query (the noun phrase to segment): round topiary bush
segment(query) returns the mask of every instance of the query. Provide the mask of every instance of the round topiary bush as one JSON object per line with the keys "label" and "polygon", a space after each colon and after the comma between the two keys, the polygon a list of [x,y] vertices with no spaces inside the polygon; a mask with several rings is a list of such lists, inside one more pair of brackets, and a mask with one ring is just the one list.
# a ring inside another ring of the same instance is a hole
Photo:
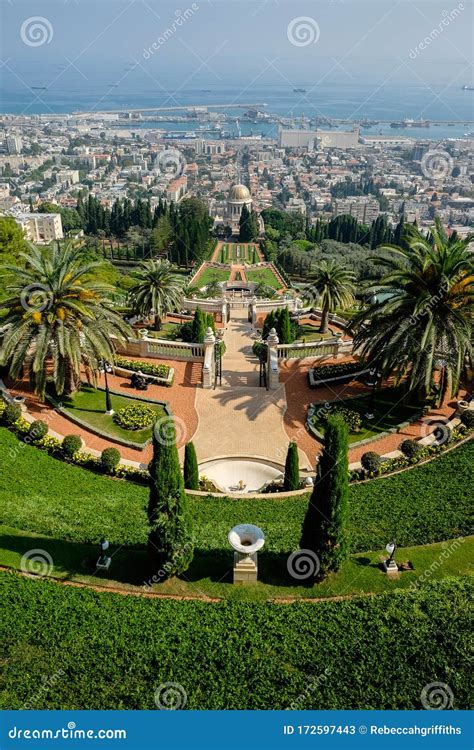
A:
{"label": "round topiary bush", "polygon": [[157,418],[156,411],[150,406],[146,404],[134,404],[129,406],[121,408],[114,414],[113,419],[115,423],[124,429],[134,431],[143,429],[150,426]]}
{"label": "round topiary bush", "polygon": [[82,446],[82,441],[79,435],[70,434],[72,435],[66,435],[63,439],[61,446],[63,452],[66,457],[71,458],[80,450]]}
{"label": "round topiary bush", "polygon": [[341,416],[347,425],[350,432],[356,432],[360,431],[362,424],[362,416],[356,411],[343,406],[333,406],[321,414],[321,418],[324,422],[327,420],[328,416]]}
{"label": "round topiary bush", "polygon": [[361,459],[361,463],[364,469],[371,474],[375,474],[379,471],[382,460],[380,455],[374,451],[368,451],[362,455]]}
{"label": "round topiary bush", "polygon": [[112,447],[110,447],[103,450],[101,454],[101,465],[104,470],[108,473],[113,474],[120,461],[121,456],[119,450]]}
{"label": "round topiary bush", "polygon": [[420,447],[416,441],[412,439],[406,439],[400,444],[399,449],[408,459],[414,458],[419,451]]}
{"label": "round topiary bush", "polygon": [[21,417],[22,413],[21,406],[16,403],[8,403],[3,411],[2,420],[5,425],[10,426],[12,425]]}
{"label": "round topiary bush", "polygon": [[469,409],[465,411],[464,411],[461,416],[461,421],[466,427],[470,428],[474,428],[474,410],[470,409]]}
{"label": "round topiary bush", "polygon": [[29,437],[34,441],[40,440],[47,435],[48,431],[48,426],[46,422],[41,420],[37,420],[32,422],[30,426],[29,433]]}

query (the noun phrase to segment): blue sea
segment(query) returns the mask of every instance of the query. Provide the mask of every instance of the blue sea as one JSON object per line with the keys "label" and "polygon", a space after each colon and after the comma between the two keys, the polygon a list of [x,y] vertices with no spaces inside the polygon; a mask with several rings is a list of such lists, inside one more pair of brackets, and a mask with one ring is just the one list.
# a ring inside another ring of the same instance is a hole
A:
{"label": "blue sea", "polygon": [[[304,93],[294,92],[290,84],[250,84],[244,80],[238,84],[211,83],[189,88],[153,87],[153,80],[143,86],[143,79],[134,80],[133,73],[117,86],[112,75],[107,78],[102,74],[85,82],[62,74],[59,68],[55,76],[40,80],[37,73],[24,79],[23,84],[5,79],[0,94],[0,112],[16,114],[62,114],[76,111],[121,110],[145,107],[177,107],[181,106],[226,104],[228,113],[241,117],[245,109],[238,105],[257,105],[261,110],[290,118],[299,118],[303,115],[310,118],[323,117],[356,120],[368,119],[386,121],[361,132],[401,134],[434,139],[461,137],[474,130],[474,91],[462,90],[461,84],[446,88],[442,85],[422,86],[386,86],[379,89],[374,85],[357,83],[321,84],[313,88],[310,80],[296,82],[295,87],[306,89]],[[424,128],[392,129],[389,122],[405,118],[446,121],[441,125]],[[276,137],[277,125],[241,122],[242,134],[256,133],[271,137]],[[158,127],[170,130],[196,130],[196,124],[147,122],[134,124],[134,128]],[[48,85],[46,90],[33,90],[27,86]],[[225,129],[235,133],[235,127],[231,122]]]}

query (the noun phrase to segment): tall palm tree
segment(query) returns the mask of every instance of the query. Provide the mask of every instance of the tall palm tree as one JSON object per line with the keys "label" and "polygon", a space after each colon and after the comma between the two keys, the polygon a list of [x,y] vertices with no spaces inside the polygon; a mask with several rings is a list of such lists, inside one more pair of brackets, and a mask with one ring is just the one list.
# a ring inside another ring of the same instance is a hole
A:
{"label": "tall palm tree", "polygon": [[223,291],[220,283],[217,276],[212,276],[209,282],[204,289],[205,296],[211,299],[215,299],[223,296]]}
{"label": "tall palm tree", "polygon": [[375,361],[384,376],[395,375],[397,382],[406,377],[410,390],[418,390],[425,396],[431,393],[437,374],[439,378],[439,403],[446,393],[457,393],[466,358],[472,358],[472,330],[474,307],[474,269],[473,256],[468,247],[474,236],[462,239],[448,237],[440,221],[437,220],[427,239],[415,226],[405,225],[404,246],[383,245],[378,249],[389,252],[389,257],[380,256],[373,259],[375,263],[383,267],[386,273],[380,281],[368,285],[367,292],[372,295],[368,309],[362,310],[353,320],[351,327],[355,331],[354,344],[363,356]]}
{"label": "tall palm tree", "polygon": [[276,290],[271,286],[260,280],[256,285],[253,292],[256,297],[263,298],[271,299],[277,296]]}
{"label": "tall palm tree", "polygon": [[319,296],[319,302],[322,309],[321,322],[319,330],[322,333],[326,333],[328,329],[329,313],[334,312],[338,307],[343,308],[350,306],[354,299],[354,288],[355,277],[354,273],[345,266],[334,259],[328,260],[321,260],[316,269],[316,275],[311,285],[312,292],[316,291]]}
{"label": "tall palm tree", "polygon": [[158,331],[161,327],[161,320],[167,313],[180,310],[184,294],[184,280],[172,272],[171,264],[165,260],[156,260],[152,259],[141,262],[131,275],[135,282],[130,291],[131,304],[136,312],[147,318],[153,311],[154,317],[154,328]]}
{"label": "tall palm tree", "polygon": [[10,296],[1,305],[8,311],[4,320],[5,330],[0,357],[0,364],[8,366],[10,375],[15,379],[21,375],[26,359],[28,363],[30,379],[39,395],[43,398],[48,379],[53,380],[57,394],[70,394],[80,385],[82,365],[94,380],[101,360],[113,360],[114,354],[113,335],[122,341],[133,333],[131,329],[111,307],[110,300],[113,288],[94,278],[94,271],[103,263],[86,261],[73,247],[40,249],[30,245],[28,252],[19,254],[25,267],[6,265],[1,268],[6,277],[6,289]]}

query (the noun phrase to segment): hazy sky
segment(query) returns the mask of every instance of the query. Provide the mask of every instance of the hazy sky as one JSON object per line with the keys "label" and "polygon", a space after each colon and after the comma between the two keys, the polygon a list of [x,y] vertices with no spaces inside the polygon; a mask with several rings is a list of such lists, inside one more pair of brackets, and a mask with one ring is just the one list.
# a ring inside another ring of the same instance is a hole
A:
{"label": "hazy sky", "polygon": [[141,0],[0,0],[2,17],[0,92],[14,92],[32,85],[47,85],[50,91],[61,84],[66,91],[91,91],[99,79],[107,85],[118,84],[116,91],[178,90],[235,84],[245,94],[246,86],[284,85],[288,87],[343,84],[347,86],[370,85],[375,93],[392,85],[455,87],[473,83],[472,60],[473,3],[450,0],[325,0],[306,2],[295,0],[181,0],[174,2]]}

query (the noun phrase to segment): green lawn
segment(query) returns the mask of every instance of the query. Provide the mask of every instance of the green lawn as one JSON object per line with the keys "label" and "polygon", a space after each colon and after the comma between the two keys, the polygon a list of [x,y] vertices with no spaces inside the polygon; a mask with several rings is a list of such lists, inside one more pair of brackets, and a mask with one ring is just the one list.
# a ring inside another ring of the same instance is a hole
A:
{"label": "green lawn", "polygon": [[[370,395],[366,395],[339,401],[338,403],[342,406],[358,412],[363,417],[361,431],[349,433],[349,444],[355,443],[375,436],[413,418],[420,410],[420,406],[400,402],[401,398],[406,397],[406,393],[392,388],[393,392],[385,390],[377,394],[373,411],[375,418],[371,421],[364,419],[370,405]],[[325,429],[323,420],[313,417],[312,424],[318,432],[323,434]]]}
{"label": "green lawn", "polygon": [[[104,534],[113,545],[145,545],[147,536],[146,511],[148,492],[146,487],[97,475],[84,469],[67,464],[21,441],[5,428],[0,428],[0,515],[1,522],[7,526],[69,541],[94,544]],[[474,441],[472,440],[426,464],[399,474],[350,486],[350,526],[352,551],[381,550],[392,537],[403,547],[432,543],[472,533],[472,468],[474,461]],[[265,554],[283,554],[298,549],[302,524],[308,501],[307,496],[283,499],[239,499],[190,497],[190,507],[194,522],[197,549],[207,553],[228,552],[227,532],[242,520],[262,526],[266,535]]]}
{"label": "green lawn", "polygon": [[282,289],[282,284],[270,268],[257,268],[257,269],[246,270],[247,281],[257,283],[262,283],[272,287],[276,290]]}
{"label": "green lawn", "polygon": [[207,286],[209,283],[215,279],[220,282],[228,281],[230,274],[230,269],[225,269],[210,267],[206,267],[196,280],[195,278],[192,283],[192,286],[200,288]]}
{"label": "green lawn", "polygon": [[323,334],[318,331],[319,324],[315,325],[308,324],[304,324],[298,326],[298,333],[296,343],[303,343],[303,339],[307,343],[311,342],[324,340],[328,339],[333,338],[334,334],[331,330]]}
{"label": "green lawn", "polygon": [[169,340],[174,341],[181,340],[179,337],[179,332],[181,327],[185,321],[181,322],[167,322],[163,323],[160,330],[156,332],[153,328],[148,330],[148,336],[152,338],[156,338],[162,340]]}
{"label": "green lawn", "polygon": [[[19,709],[29,705],[36,709],[156,709],[155,692],[160,685],[177,682],[186,695],[186,709],[422,709],[420,695],[424,686],[437,681],[447,682],[454,696],[454,709],[469,709],[470,664],[467,657],[471,635],[470,604],[474,587],[468,577],[424,584],[417,591],[391,593],[348,600],[286,605],[268,603],[169,601],[102,593],[1,572],[0,576],[3,610],[0,626],[2,669],[0,708]],[[57,679],[45,682],[44,677],[58,674]]]}
{"label": "green lawn", "polygon": [[[83,384],[80,391],[71,397],[62,397],[61,402],[66,413],[84,422],[88,425],[113,439],[117,438],[139,444],[144,444],[151,438],[152,432],[151,426],[145,429],[133,431],[123,429],[113,421],[113,416],[105,414],[105,392]],[[136,404],[145,403],[139,399],[111,394],[112,406],[116,412],[121,408]],[[145,402],[156,410],[157,418],[163,417],[165,413],[162,407],[157,404],[155,408],[151,403]],[[71,432],[75,432],[72,424]]]}
{"label": "green lawn", "polygon": [[259,257],[257,251],[256,246],[252,244],[240,243],[226,243],[221,246],[218,262],[223,263],[242,262],[246,262],[251,264],[259,262]]}

